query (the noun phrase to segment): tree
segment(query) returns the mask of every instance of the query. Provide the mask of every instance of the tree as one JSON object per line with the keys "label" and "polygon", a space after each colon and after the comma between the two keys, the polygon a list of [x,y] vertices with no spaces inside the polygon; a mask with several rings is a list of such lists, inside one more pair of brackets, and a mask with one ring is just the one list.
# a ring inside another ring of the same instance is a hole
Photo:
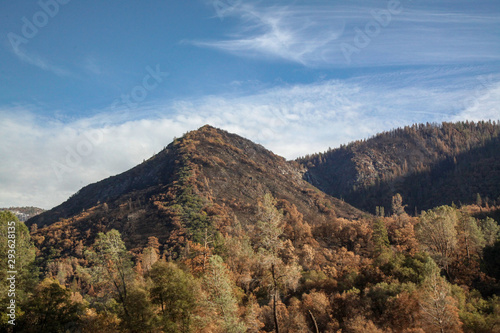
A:
{"label": "tree", "polygon": [[126,319],[122,324],[123,327],[131,332],[151,332],[155,327],[158,320],[155,311],[151,302],[149,291],[137,283],[129,288],[125,306],[124,307],[133,315]]}
{"label": "tree", "polygon": [[383,333],[383,331],[376,326],[372,321],[367,319],[364,316],[360,315],[362,316],[357,316],[347,321],[347,326],[346,324],[347,330],[348,332],[357,333],[363,333],[367,332],[374,333]]}
{"label": "tree", "polygon": [[265,325],[259,320],[259,315],[261,310],[255,296],[251,293],[248,297],[248,301],[246,305],[245,324],[247,327],[247,333],[257,333],[261,332],[261,328]]}
{"label": "tree", "polygon": [[450,261],[450,259],[457,245],[457,232],[456,227],[458,223],[458,216],[456,210],[448,206],[441,206],[425,212],[424,212],[420,218],[420,222],[416,225],[417,236],[420,243],[429,250],[430,254],[439,266],[447,271]]}
{"label": "tree", "polygon": [[141,262],[142,268],[145,272],[149,272],[154,264],[158,261],[159,257],[158,253],[154,248],[150,247],[147,247],[143,249],[141,256]]}
{"label": "tree", "polygon": [[381,255],[384,250],[388,249],[389,245],[389,241],[388,234],[385,224],[384,219],[382,218],[377,218],[374,223],[373,226],[373,238],[374,250],[376,255]]}
{"label": "tree", "polygon": [[416,220],[416,218],[411,218],[405,214],[401,216],[393,216],[387,220],[389,237],[391,244],[394,244],[396,250],[402,252],[406,252],[412,255],[418,251],[418,242],[416,238],[413,220]]}
{"label": "tree", "polygon": [[500,297],[495,295],[487,299],[482,298],[480,292],[473,290],[467,296],[467,300],[466,305],[460,316],[463,322],[465,331],[468,332],[498,332],[500,328]]}
{"label": "tree", "polygon": [[[4,310],[9,304],[11,299],[15,299],[17,304],[16,310],[19,317],[21,307],[18,305],[27,299],[28,293],[32,291],[38,280],[38,269],[35,265],[35,248],[32,243],[30,237],[30,233],[24,223],[19,221],[15,215],[9,211],[0,211],[0,305]],[[15,298],[9,298],[9,289],[7,275],[7,271],[17,271],[16,276]],[[7,322],[9,318],[6,311],[2,311],[0,318],[0,329],[11,326]]]}
{"label": "tree", "polygon": [[479,253],[484,246],[485,242],[482,232],[475,219],[467,214],[460,214],[457,227],[458,231],[458,238],[465,248],[467,260],[471,260],[471,252],[475,253]]}
{"label": "tree", "polygon": [[193,277],[179,268],[173,263],[167,263],[163,261],[158,261],[153,265],[151,270],[148,275],[151,280],[152,285],[150,291],[153,304],[160,305],[161,325],[166,332],[191,332],[193,328],[192,319],[197,300],[196,295],[198,287]]}
{"label": "tree", "polygon": [[276,200],[270,193],[266,193],[259,204],[259,212],[258,214],[259,220],[257,224],[258,231],[260,232],[259,239],[259,248],[268,252],[271,254],[276,255],[281,248],[283,243],[279,237],[283,234],[284,227],[282,223],[283,219],[283,213],[276,208]]}
{"label": "tree", "polygon": [[314,327],[314,332],[322,331],[326,331],[328,324],[331,320],[329,313],[330,307],[330,303],[327,295],[323,292],[316,292],[314,291],[307,294],[302,295],[304,311],[306,309],[312,323],[311,327]]}
{"label": "tree", "polygon": [[209,308],[218,315],[222,323],[223,331],[230,333],[246,332],[246,326],[238,319],[238,304],[233,292],[234,286],[229,275],[229,271],[225,265],[221,257],[215,255],[209,258],[209,265],[203,279],[203,284],[208,294],[208,299],[207,299]]}
{"label": "tree", "polygon": [[478,192],[476,195],[476,205],[480,207],[481,207],[483,202],[480,194]]}
{"label": "tree", "polygon": [[393,215],[400,216],[406,214],[405,210],[403,209],[407,206],[405,205],[403,205],[403,201],[402,196],[398,193],[392,197],[392,204],[391,206]]}
{"label": "tree", "polygon": [[277,308],[280,290],[293,289],[297,286],[300,275],[300,270],[298,266],[294,261],[286,266],[278,255],[283,246],[284,242],[280,238],[284,229],[283,222],[283,213],[276,208],[276,200],[271,194],[266,193],[259,204],[259,208],[257,228],[259,233],[257,243],[259,255],[261,256],[260,263],[264,270],[270,273],[264,280],[268,287],[273,300],[273,314],[276,333],[279,333],[279,326]]}
{"label": "tree", "polygon": [[154,249],[154,250],[159,257],[160,252],[159,247],[160,249],[160,244],[158,238],[153,236],[149,236],[148,239],[147,247],[150,248]]}
{"label": "tree", "polygon": [[24,307],[25,311],[19,326],[23,328],[23,332],[50,333],[65,332],[69,329],[77,325],[78,319],[83,310],[83,305],[71,301],[71,292],[67,289],[59,284],[58,280],[46,279],[36,287],[34,292]]}
{"label": "tree", "polygon": [[493,246],[500,236],[500,227],[496,221],[489,217],[486,217],[488,218],[479,221],[479,225],[481,229],[485,242],[486,247],[487,246]]}
{"label": "tree", "polygon": [[382,206],[376,206],[376,216],[380,217],[384,217],[385,215],[385,208]]}
{"label": "tree", "polygon": [[451,289],[446,279],[440,276],[438,271],[436,269],[426,280],[423,285],[423,292],[420,301],[420,305],[423,317],[425,332],[438,332],[442,333],[447,332],[461,332],[461,324],[458,314],[458,309],[456,305],[456,301],[451,296]]}
{"label": "tree", "polygon": [[84,253],[91,266],[90,271],[93,283],[105,291],[112,291],[123,308],[123,314],[125,321],[130,320],[132,315],[128,308],[128,293],[134,279],[133,264],[130,255],[127,250],[119,232],[114,229],[106,233],[99,233],[93,245],[93,250],[89,250]]}

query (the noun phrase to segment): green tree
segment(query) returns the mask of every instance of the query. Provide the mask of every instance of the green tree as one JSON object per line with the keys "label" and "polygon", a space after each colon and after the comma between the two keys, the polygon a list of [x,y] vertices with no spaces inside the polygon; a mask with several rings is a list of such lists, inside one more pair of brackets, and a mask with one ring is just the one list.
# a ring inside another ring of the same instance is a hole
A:
{"label": "green tree", "polygon": [[158,261],[153,265],[151,270],[148,275],[151,280],[152,285],[150,291],[152,302],[160,306],[161,325],[166,332],[191,332],[193,329],[193,314],[196,308],[197,302],[197,295],[198,286],[192,275],[183,271],[173,263],[167,263],[163,261]]}
{"label": "green tree", "polygon": [[476,205],[480,207],[481,207],[483,202],[480,194],[478,192],[476,195]]}
{"label": "green tree", "polygon": [[79,315],[83,313],[83,305],[76,303],[71,300],[71,292],[67,289],[59,284],[58,280],[46,279],[36,287],[34,292],[26,303],[24,307],[25,312],[20,321],[19,325],[22,329],[22,332],[51,333],[73,331],[78,324]]}
{"label": "green tree", "polygon": [[133,315],[126,319],[122,324],[122,326],[132,332],[152,332],[156,326],[158,321],[153,305],[151,301],[149,292],[139,284],[135,284],[129,288],[128,294],[126,300],[125,308]]}
{"label": "green tree", "polygon": [[481,230],[477,223],[476,219],[464,213],[460,215],[457,226],[458,232],[458,237],[465,249],[467,258],[469,261],[471,257],[471,252],[475,253],[479,253],[484,246],[485,245],[485,241]]}
{"label": "green tree", "polygon": [[374,251],[376,255],[380,255],[384,250],[388,249],[389,245],[389,241],[388,234],[385,224],[384,219],[382,218],[377,218],[374,223],[373,226],[373,237]]}
{"label": "green tree", "polygon": [[233,291],[235,287],[230,277],[228,268],[225,265],[221,257],[215,255],[211,257],[210,256],[208,268],[203,279],[203,285],[208,294],[208,305],[213,312],[217,313],[220,318],[224,332],[233,333],[246,332],[246,326],[238,319],[238,304]]}
{"label": "green tree", "polygon": [[463,310],[460,315],[461,319],[464,324],[464,328],[466,332],[476,332],[480,333],[493,332],[498,332],[500,328],[500,297],[495,295],[487,299],[482,298],[480,292],[473,290],[467,296],[467,301]]}
{"label": "green tree", "polygon": [[122,306],[124,321],[130,320],[132,315],[128,308],[128,293],[134,279],[133,265],[130,254],[127,250],[119,232],[114,229],[106,233],[99,233],[93,245],[93,249],[85,251],[85,255],[91,266],[89,271],[94,285],[104,291],[112,292]]}
{"label": "green tree", "polygon": [[496,221],[489,217],[485,218],[487,219],[479,220],[479,225],[481,229],[485,242],[486,247],[487,246],[493,246],[498,239],[499,241],[500,233],[500,227]]}
{"label": "green tree", "polygon": [[258,239],[257,244],[259,256],[261,257],[260,264],[264,270],[270,274],[263,277],[263,283],[270,291],[273,301],[273,314],[275,327],[275,331],[279,333],[280,329],[279,325],[277,305],[279,298],[279,294],[280,290],[285,291],[288,289],[295,289],[300,278],[300,270],[298,265],[294,262],[285,265],[283,261],[279,256],[279,251],[283,248],[284,242],[280,237],[283,233],[284,228],[283,219],[283,213],[276,208],[276,200],[271,194],[266,193],[259,205],[259,220],[257,224],[258,234]]}
{"label": "green tree", "polygon": [[417,236],[419,241],[429,252],[439,266],[447,271],[450,263],[451,257],[454,252],[457,245],[457,232],[456,227],[459,222],[457,211],[449,206],[441,206],[425,212],[421,215],[420,220],[416,227]]}
{"label": "green tree", "polygon": [[267,252],[272,255],[277,256],[278,251],[283,247],[283,241],[279,238],[283,233],[284,228],[283,219],[283,213],[276,208],[276,199],[271,194],[267,193],[262,199],[262,201],[259,205],[259,219],[257,226],[259,233],[259,248]]}
{"label": "green tree", "polygon": [[[28,229],[22,221],[21,223],[14,214],[8,211],[0,211],[0,305],[4,310],[10,302],[9,291],[9,283],[7,276],[7,271],[17,271],[16,278],[15,300],[17,304],[16,311],[19,318],[21,308],[19,304],[23,303],[27,299],[28,295],[33,289],[37,282],[38,276],[38,269],[35,265],[35,248],[31,241]],[[0,322],[0,327],[5,329],[10,326],[7,322],[9,318],[6,311],[1,311]]]}

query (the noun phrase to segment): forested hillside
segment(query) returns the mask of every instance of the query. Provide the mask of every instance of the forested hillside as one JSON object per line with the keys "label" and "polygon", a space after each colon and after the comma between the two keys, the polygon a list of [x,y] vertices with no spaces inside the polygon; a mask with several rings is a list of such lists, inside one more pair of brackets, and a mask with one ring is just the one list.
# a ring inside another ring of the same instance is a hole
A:
{"label": "forested hillside", "polygon": [[495,122],[459,122],[452,123],[417,125],[409,126],[380,134],[368,140],[357,141],[333,150],[301,158],[297,160],[308,169],[305,179],[332,196],[341,198],[358,208],[374,213],[377,206],[383,206],[388,213],[392,196],[399,192],[403,197],[411,214],[443,204],[466,204],[477,203],[479,199],[481,205],[494,205],[500,197],[500,124]]}
{"label": "forested hillside", "polygon": [[[500,332],[500,227],[497,220],[500,207],[481,200],[480,205],[437,205],[415,216],[409,215],[403,195],[392,195],[388,209],[377,208],[377,215],[365,213],[317,189],[303,179],[318,167],[289,161],[246,139],[209,126],[204,126],[177,139],[156,156],[127,172],[86,187],[63,204],[24,223],[18,221],[16,232],[18,258],[16,332],[354,332]],[[17,218],[8,212],[0,212],[0,255],[7,257],[7,225]],[[0,305],[5,309],[9,301],[6,282],[7,261],[0,261]],[[332,156],[356,156],[352,148],[343,147],[330,153],[328,162],[336,169]],[[6,330],[9,317],[2,312],[0,327]],[[496,125],[486,123],[466,126],[492,128],[496,134]],[[441,127],[428,125],[421,128],[440,134]],[[489,149],[486,140],[469,149]],[[341,159],[346,168],[357,159]],[[416,165],[416,159],[408,158],[407,164]],[[397,168],[395,162],[381,169]],[[498,191],[498,182],[490,187]],[[424,147],[414,154],[424,154]]]}

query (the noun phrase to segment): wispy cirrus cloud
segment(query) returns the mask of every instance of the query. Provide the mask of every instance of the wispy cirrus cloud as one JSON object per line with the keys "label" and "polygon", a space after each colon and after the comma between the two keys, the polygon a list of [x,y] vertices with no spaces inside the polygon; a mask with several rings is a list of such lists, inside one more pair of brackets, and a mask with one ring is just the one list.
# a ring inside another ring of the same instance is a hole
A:
{"label": "wispy cirrus cloud", "polygon": [[352,66],[371,66],[433,64],[446,64],[463,62],[500,60],[500,44],[497,32],[500,28],[500,17],[488,11],[470,13],[466,9],[451,11],[401,0],[396,10],[385,1],[352,1],[347,7],[338,2],[319,5],[296,2],[286,6],[260,2],[240,2],[226,14],[237,19],[238,23],[233,32],[218,40],[192,41],[193,45],[214,49],[244,57],[281,59],[311,67]]}
{"label": "wispy cirrus cloud", "polygon": [[323,6],[274,6],[264,7],[249,3],[240,3],[226,13],[237,18],[242,22],[227,40],[209,41],[192,41],[196,46],[213,48],[238,55],[243,55],[247,57],[257,57],[261,56],[282,59],[307,65],[313,65],[323,62],[323,53],[334,46],[332,42],[339,38],[343,33],[345,21],[336,10]]}
{"label": "wispy cirrus cloud", "polygon": [[84,58],[82,66],[85,71],[92,74],[97,75],[101,75],[102,73],[102,69],[96,57],[90,55]]}
{"label": "wispy cirrus cloud", "polygon": [[18,47],[14,47],[13,52],[19,60],[39,68],[45,71],[51,72],[59,76],[71,76],[72,74],[71,72],[59,66],[53,64],[49,61],[36,54],[29,53],[22,49]]}

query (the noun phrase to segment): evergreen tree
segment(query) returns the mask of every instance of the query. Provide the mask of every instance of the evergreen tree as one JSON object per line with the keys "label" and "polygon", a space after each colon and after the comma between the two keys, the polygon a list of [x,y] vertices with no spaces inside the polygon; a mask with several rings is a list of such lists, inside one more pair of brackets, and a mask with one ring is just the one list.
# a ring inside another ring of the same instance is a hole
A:
{"label": "evergreen tree", "polygon": [[203,279],[203,285],[208,294],[208,306],[212,311],[218,315],[222,324],[220,325],[223,329],[224,332],[233,333],[246,332],[246,328],[243,322],[240,321],[238,317],[238,305],[233,291],[235,287],[230,277],[229,272],[221,257],[215,255],[209,258],[209,265]]}
{"label": "evergreen tree", "polygon": [[374,252],[378,255],[380,255],[383,251],[389,247],[389,242],[388,233],[386,228],[385,223],[383,218],[377,218],[374,223],[373,228],[373,234]]}
{"label": "evergreen tree", "polygon": [[130,254],[127,250],[119,232],[114,229],[106,233],[99,233],[93,245],[93,249],[85,251],[85,255],[91,266],[89,272],[92,278],[93,285],[103,290],[105,294],[111,292],[122,306],[123,313],[121,314],[125,321],[131,320],[132,314],[128,308],[129,303],[129,290],[134,280],[134,276],[132,259]]}
{"label": "evergreen tree", "polygon": [[400,216],[405,214],[405,209],[404,211],[405,205],[403,205],[403,201],[402,196],[398,193],[392,197],[392,204],[391,206],[393,215]]}
{"label": "evergreen tree", "polygon": [[284,228],[283,221],[283,213],[276,208],[276,200],[271,194],[267,193],[263,198],[259,206],[259,220],[257,224],[259,234],[258,241],[258,252],[261,257],[260,264],[264,270],[268,272],[269,276],[264,277],[263,281],[270,291],[273,302],[273,310],[274,324],[276,333],[280,331],[277,306],[279,299],[279,294],[280,290],[295,289],[298,283],[300,276],[300,269],[295,262],[286,265],[279,256],[279,251],[283,248],[284,242],[280,237],[283,233]]}
{"label": "evergreen tree", "polygon": [[498,239],[499,241],[500,233],[500,227],[496,221],[489,217],[479,221],[479,225],[481,229],[482,234],[484,238],[486,247],[487,246],[493,246]]}

